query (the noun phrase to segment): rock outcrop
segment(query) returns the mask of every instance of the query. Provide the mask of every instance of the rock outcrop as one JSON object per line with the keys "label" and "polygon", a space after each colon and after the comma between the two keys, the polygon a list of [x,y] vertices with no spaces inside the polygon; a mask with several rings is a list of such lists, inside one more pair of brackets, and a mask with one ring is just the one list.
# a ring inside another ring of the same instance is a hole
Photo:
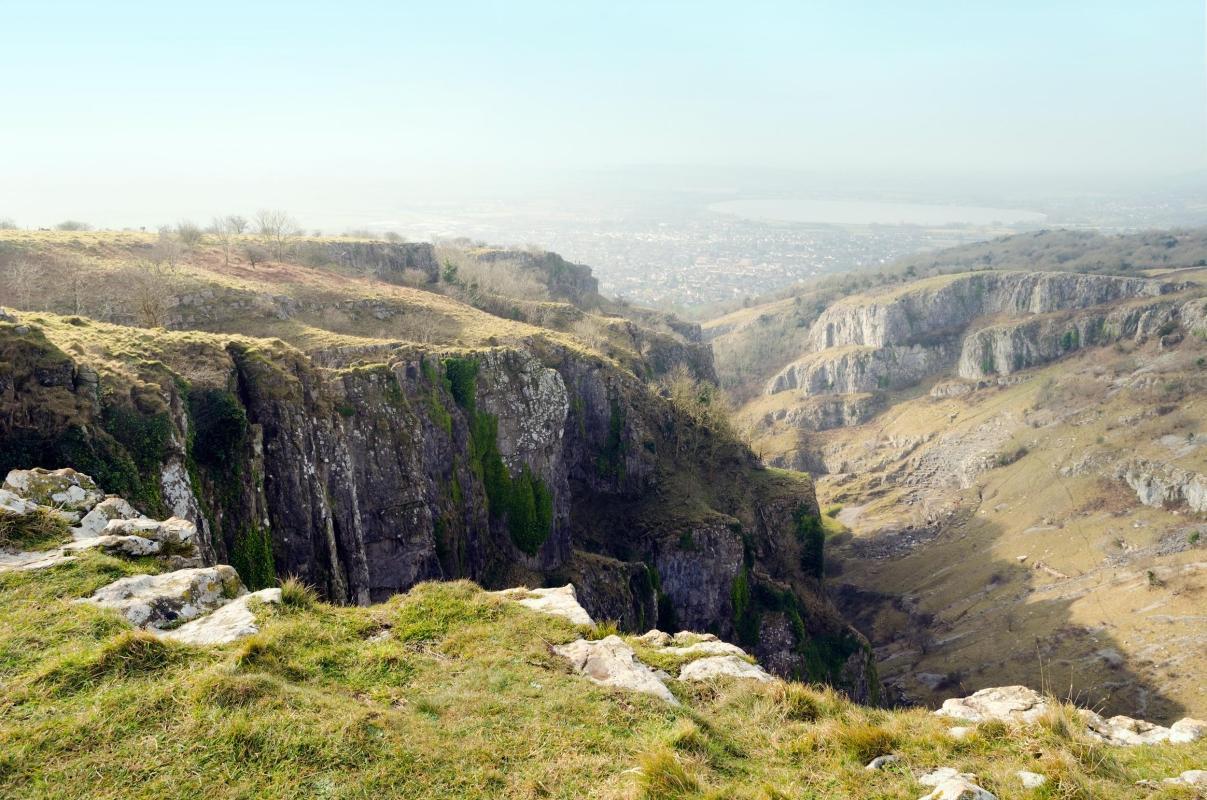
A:
{"label": "rock outcrop", "polygon": [[242,595],[220,606],[212,612],[163,633],[164,638],[192,645],[214,645],[228,643],[260,632],[253,606],[257,603],[278,605],[281,601],[281,590],[276,587]]}
{"label": "rock outcrop", "polygon": [[[567,346],[536,338],[511,345],[446,351],[404,345],[373,353],[368,364],[321,366],[281,342],[199,335],[171,340],[134,384],[54,345],[38,326],[0,323],[0,345],[15,356],[0,392],[0,464],[71,464],[91,474],[141,512],[161,520],[174,515],[196,526],[196,544],[206,564],[230,563],[252,590],[272,585],[278,576],[294,574],[330,601],[375,603],[425,580],[469,578],[487,587],[563,585],[572,580],[589,617],[616,619],[626,631],[667,624],[710,631],[751,649],[778,674],[839,683],[853,673],[875,675],[867,642],[841,620],[814,577],[801,568],[798,518],[819,513],[809,480],[763,470],[747,448],[693,422],[636,376]],[[125,532],[155,541],[149,524],[107,505],[104,534]],[[179,372],[200,363],[209,377],[188,386]],[[746,585],[750,603],[734,606],[735,586]]]}
{"label": "rock outcrop", "polygon": [[39,505],[61,508],[69,512],[86,512],[102,500],[104,496],[91,478],[70,468],[51,470],[36,468],[25,470],[11,470],[7,475],[3,485],[5,489]]}
{"label": "rock outcrop", "polygon": [[719,678],[735,678],[767,682],[774,679],[761,667],[735,655],[718,655],[693,660],[682,666],[679,675],[679,681],[704,681]]}
{"label": "rock outcrop", "polygon": [[1136,494],[1138,500],[1144,505],[1156,507],[1172,506],[1184,503],[1190,510],[1201,513],[1207,512],[1207,475],[1168,465],[1137,459],[1121,465],[1116,473]]}
{"label": "rock outcrop", "polygon": [[97,590],[93,595],[80,601],[117,611],[134,626],[146,629],[163,630],[199,617],[224,605],[230,600],[246,592],[236,571],[229,564],[210,567],[187,569],[154,575],[137,575],[123,578]]}
{"label": "rock outcrop", "polygon": [[[995,720],[1014,723],[1029,724],[1058,711],[1058,704],[1035,691],[1023,686],[1008,686],[982,689],[965,698],[949,698],[935,714],[973,722]],[[1078,711],[1085,724],[1084,735],[1108,744],[1124,746],[1169,742],[1176,743],[1192,742],[1207,736],[1207,722],[1189,718],[1185,718],[1167,727],[1120,715],[1105,719],[1091,710],[1082,709]]]}
{"label": "rock outcrop", "polygon": [[[785,367],[764,386],[766,395],[798,390],[806,398],[877,395],[913,386],[931,378],[954,374],[969,381],[1001,376],[1052,361],[1080,348],[1130,339],[1141,340],[1179,330],[1207,332],[1207,299],[1169,296],[1189,286],[1160,280],[1071,273],[991,271],[948,275],[840,300],[822,312],[809,330],[807,353]],[[794,413],[792,425],[817,430],[865,422],[870,414],[837,413],[845,407],[832,401],[809,412]]]}
{"label": "rock outcrop", "polygon": [[654,670],[639,661],[633,649],[617,636],[611,635],[597,641],[580,640],[553,648],[554,652],[567,659],[575,670],[599,685],[649,694],[677,706],[678,702]]}

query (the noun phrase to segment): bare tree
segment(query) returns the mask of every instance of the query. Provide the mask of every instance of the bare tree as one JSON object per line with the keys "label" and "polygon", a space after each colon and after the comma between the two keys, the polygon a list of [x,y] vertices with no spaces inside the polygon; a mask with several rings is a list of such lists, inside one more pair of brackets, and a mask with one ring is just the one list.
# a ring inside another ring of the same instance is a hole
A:
{"label": "bare tree", "polygon": [[13,218],[4,217],[0,219],[0,230],[15,230],[19,227]]}
{"label": "bare tree", "polygon": [[8,295],[17,307],[26,310],[31,310],[34,293],[42,288],[41,283],[42,275],[38,265],[28,260],[22,259],[11,262],[7,265],[4,276]]}
{"label": "bare tree", "polygon": [[167,315],[175,299],[173,277],[175,272],[172,267],[161,262],[141,262],[136,265],[133,278],[132,295],[134,310],[140,324],[146,327],[162,327],[166,324]]}
{"label": "bare tree", "polygon": [[159,229],[156,244],[152,247],[151,260],[156,264],[166,264],[173,268],[177,265],[183,252],[182,244],[169,227],[165,226]]}
{"label": "bare tree", "polygon": [[290,238],[298,234],[299,228],[298,224],[287,212],[280,210],[261,209],[256,216],[256,223],[259,234],[272,249],[274,257],[279,261],[283,259],[285,250]]}
{"label": "bare tree", "polygon": [[268,259],[268,252],[260,245],[253,243],[248,243],[244,248],[243,253],[250,266],[254,268],[257,264],[262,263]]}
{"label": "bare tree", "polygon": [[192,222],[187,220],[181,220],[176,227],[176,237],[185,248],[192,248],[201,243],[203,239],[203,232],[199,226]]}
{"label": "bare tree", "polygon": [[235,238],[237,232],[232,222],[232,217],[215,217],[212,222],[211,229],[213,234],[217,240],[222,251],[225,265],[229,266]]}
{"label": "bare tree", "polygon": [[88,231],[92,229],[92,226],[88,223],[76,220],[66,220],[54,226],[56,229],[62,231]]}
{"label": "bare tree", "polygon": [[225,223],[229,227],[233,234],[238,235],[244,234],[248,230],[249,222],[244,216],[237,215],[229,215],[224,218]]}

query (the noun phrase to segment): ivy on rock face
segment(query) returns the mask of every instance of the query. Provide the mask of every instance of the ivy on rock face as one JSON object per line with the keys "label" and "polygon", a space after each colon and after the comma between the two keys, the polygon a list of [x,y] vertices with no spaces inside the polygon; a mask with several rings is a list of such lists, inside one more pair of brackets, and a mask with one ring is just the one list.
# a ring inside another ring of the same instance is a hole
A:
{"label": "ivy on rock face", "polygon": [[510,537],[518,549],[529,555],[535,555],[552,533],[554,512],[552,491],[545,482],[525,464],[518,476],[513,476],[503,461],[498,448],[498,418],[476,410],[476,379],[479,365],[475,359],[449,358],[444,361],[446,385],[455,402],[464,410],[469,422],[471,469],[482,480],[491,517],[496,520],[505,520]]}

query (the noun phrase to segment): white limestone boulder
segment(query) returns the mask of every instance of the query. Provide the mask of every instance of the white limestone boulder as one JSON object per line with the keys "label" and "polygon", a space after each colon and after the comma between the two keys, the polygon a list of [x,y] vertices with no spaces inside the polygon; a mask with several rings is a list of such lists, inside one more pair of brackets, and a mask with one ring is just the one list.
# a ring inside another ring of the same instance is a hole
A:
{"label": "white limestone boulder", "polygon": [[87,512],[105,497],[91,477],[69,468],[54,470],[35,468],[27,470],[11,470],[4,481],[3,488],[37,504],[59,508],[74,512]]}
{"label": "white limestone boulder", "polygon": [[1045,776],[1037,773],[1025,770],[1020,770],[1015,773],[1024,789],[1035,789],[1043,786],[1049,781]]}
{"label": "white limestone boulder", "polygon": [[943,702],[942,707],[934,712],[938,715],[975,722],[996,720],[1032,723],[1051,710],[1052,704],[1037,692],[1024,686],[1015,685],[982,689],[965,698],[951,698]]}
{"label": "white limestone boulder", "polygon": [[163,633],[163,638],[194,645],[215,645],[228,643],[256,633],[260,630],[256,620],[255,603],[276,604],[281,603],[281,589],[271,588],[243,595],[227,603],[211,613],[188,622],[181,626]]}
{"label": "white limestone boulder", "polygon": [[761,667],[734,655],[722,655],[701,658],[683,665],[680,671],[679,679],[683,681],[702,681],[725,677],[756,680],[762,682],[770,682],[774,678]]}
{"label": "white limestone boulder", "polygon": [[76,540],[62,547],[61,552],[68,554],[90,549],[98,548],[108,553],[134,557],[153,555],[160,553],[161,546],[159,542],[133,535],[100,535]]}
{"label": "white limestone boulder", "polygon": [[187,520],[177,517],[172,517],[162,522],[142,517],[126,519],[114,519],[108,522],[102,532],[103,535],[138,536],[156,541],[163,545],[187,548],[195,547],[197,537],[196,526]]}
{"label": "white limestone boulder", "polygon": [[79,525],[73,530],[73,534],[77,539],[101,535],[110,521],[134,519],[142,516],[132,505],[122,498],[115,496],[108,496],[92,508],[80,521]]}
{"label": "white limestone boulder", "polygon": [[997,800],[996,796],[966,778],[952,778],[936,785],[932,792],[919,798],[919,800]]}
{"label": "white limestone boulder", "polygon": [[571,583],[562,587],[531,589],[524,587],[515,588],[491,593],[512,600],[535,611],[562,617],[575,624],[586,625],[593,625],[594,621],[583,607],[578,602],[575,589]]}
{"label": "white limestone boulder", "polygon": [[38,504],[23,498],[17,494],[6,489],[0,489],[0,511],[18,515],[23,515],[34,512],[39,508]]}
{"label": "white limestone boulder", "polygon": [[669,655],[684,657],[709,656],[746,656],[745,651],[736,645],[718,640],[707,640],[684,646],[671,646],[663,648],[663,652]]}
{"label": "white limestone boulder", "polygon": [[78,601],[116,610],[134,626],[150,629],[161,629],[197,618],[246,593],[235,569],[227,564],[210,567],[184,569],[157,575],[139,575],[123,578],[97,590],[92,596]]}
{"label": "white limestone boulder", "polygon": [[611,635],[601,640],[591,641],[582,639],[553,648],[554,652],[567,659],[575,670],[599,685],[650,694],[672,704],[679,704],[667,687],[652,669],[638,660],[633,650],[619,636]]}
{"label": "white limestone boulder", "polygon": [[1191,743],[1207,737],[1207,721],[1190,718],[1183,718],[1170,726],[1170,732],[1169,741],[1176,744]]}

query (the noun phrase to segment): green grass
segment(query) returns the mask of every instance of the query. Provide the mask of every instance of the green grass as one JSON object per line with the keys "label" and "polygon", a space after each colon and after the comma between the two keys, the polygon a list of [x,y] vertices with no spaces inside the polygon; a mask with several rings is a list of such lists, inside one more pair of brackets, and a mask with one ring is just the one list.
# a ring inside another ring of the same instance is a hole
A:
{"label": "green grass", "polygon": [[9,548],[28,551],[52,549],[56,546],[67,542],[71,539],[67,523],[53,513],[42,509],[25,514],[14,514],[0,509],[0,548]]}
{"label": "green grass", "polygon": [[[1187,791],[1141,789],[1134,781],[1170,776],[1204,763],[1207,744],[1129,750],[1105,748],[1080,740],[1057,718],[1019,732],[986,725],[961,742],[943,735],[948,723],[924,711],[887,711],[854,706],[834,691],[789,683],[671,684],[683,706],[598,687],[577,676],[548,647],[580,635],[573,625],[492,596],[465,582],[424,584],[379,606],[328,606],[295,581],[284,582],[285,603],[259,609],[262,631],[240,643],[205,649],[177,645],[132,632],[115,614],[71,601],[125,574],[154,568],[154,561],[133,563],[90,552],[72,563],[45,572],[0,574],[0,798],[284,798],[405,796],[411,798],[914,798],[926,792],[911,775],[941,765],[971,772],[1002,800],[1026,797],[1096,798],[1191,797]],[[1022,767],[1053,776],[1055,792],[1028,796],[1012,775]],[[862,765],[887,750],[902,756],[902,766],[869,773]]]}

